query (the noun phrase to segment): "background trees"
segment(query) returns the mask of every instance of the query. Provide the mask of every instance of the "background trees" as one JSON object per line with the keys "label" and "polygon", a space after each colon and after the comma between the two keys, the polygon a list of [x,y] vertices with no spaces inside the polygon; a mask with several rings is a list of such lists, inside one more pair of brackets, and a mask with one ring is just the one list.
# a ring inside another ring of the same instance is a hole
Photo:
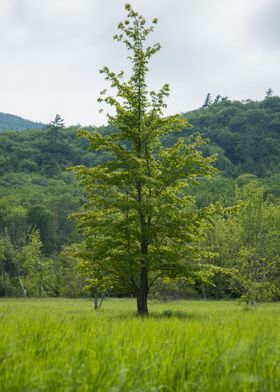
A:
{"label": "background trees", "polygon": [[[48,295],[59,295],[74,296],[85,295],[83,288],[84,280],[76,270],[77,261],[70,257],[59,255],[65,245],[80,242],[80,236],[75,229],[73,222],[67,220],[68,215],[79,208],[85,202],[85,195],[76,182],[72,173],[64,171],[67,166],[82,164],[92,166],[108,161],[110,157],[108,152],[93,152],[88,150],[89,142],[86,137],[76,138],[76,127],[60,128],[59,147],[54,157],[58,171],[51,174],[48,170],[47,156],[43,151],[49,140],[48,129],[15,132],[9,131],[0,131],[0,240],[4,250],[1,254],[1,271],[0,294],[16,296],[23,294],[17,277],[18,263],[15,255],[18,250],[28,244],[32,230],[39,230],[42,243],[44,256],[53,259],[56,278],[56,282]],[[190,184],[187,192],[195,198],[194,207],[206,207],[212,203],[220,203],[223,208],[237,205],[236,189],[245,188],[251,181],[255,181],[257,187],[262,187],[263,210],[270,214],[266,221],[268,226],[273,226],[279,211],[280,181],[278,148],[280,139],[279,126],[280,98],[273,96],[259,102],[246,101],[242,102],[221,101],[216,104],[211,104],[207,110],[199,109],[186,115],[194,126],[177,133],[161,136],[164,147],[169,147],[183,137],[188,142],[189,135],[198,130],[213,140],[199,148],[206,156],[216,152],[218,157],[215,163],[221,170],[219,175],[211,179],[199,178],[200,187]],[[232,215],[231,220],[222,214],[215,217],[215,226],[219,233],[219,247],[220,256],[215,258],[215,263],[225,267],[240,264],[239,258],[230,256],[234,245],[232,230],[235,224],[239,226],[242,215]],[[215,285],[205,285],[206,297],[242,296],[240,283],[225,275],[217,274],[213,277]],[[178,296],[192,295],[202,297],[201,284],[198,279],[196,285],[188,281],[160,285],[160,293],[166,288],[166,294]],[[266,233],[261,231],[260,236],[264,239],[256,252],[271,255],[279,272],[279,255],[277,234],[270,235],[270,240],[266,241]],[[266,155],[253,158],[254,150],[264,143],[267,149]],[[99,128],[100,135],[111,135],[112,126]],[[279,273],[273,269],[275,279],[268,278],[275,286],[279,288]],[[113,295],[128,293],[119,286]],[[257,176],[261,167],[264,167],[263,177]],[[266,138],[273,138],[273,143],[267,145]],[[247,155],[251,167],[242,159]],[[244,241],[242,246],[247,247]],[[273,298],[278,298],[276,293]]]}
{"label": "background trees", "polygon": [[35,231],[34,230],[27,245],[21,248],[17,251],[16,258],[18,262],[18,278],[25,297],[28,295],[40,297],[48,295],[48,287],[51,286],[54,279],[54,272],[52,268],[52,260],[43,257],[42,250],[42,243],[40,240],[39,232]]}
{"label": "background trees", "polygon": [[241,189],[237,190],[234,206],[221,210],[214,220],[214,227],[210,230],[208,239],[213,251],[217,256],[216,263],[231,268],[235,271],[225,284],[222,280],[222,285],[218,278],[216,281],[218,289],[222,286],[227,288],[228,293],[238,296],[247,304],[253,304],[259,301],[268,300],[279,297],[279,269],[280,265],[279,261],[280,217],[280,207],[279,200],[269,201],[264,199],[264,190],[257,187],[255,182],[251,182]]}
{"label": "background trees", "polygon": [[238,101],[222,100],[215,104],[208,105],[207,110],[199,109],[182,115],[187,118],[193,126],[193,132],[199,131],[202,135],[210,139],[213,144],[220,147],[222,150],[218,155],[217,166],[228,176],[237,176],[245,172],[252,173],[260,177],[268,176],[279,172],[279,161],[280,145],[279,141],[280,135],[280,124],[279,120],[280,102],[280,97],[270,96],[260,102],[256,102],[248,100],[240,102]]}

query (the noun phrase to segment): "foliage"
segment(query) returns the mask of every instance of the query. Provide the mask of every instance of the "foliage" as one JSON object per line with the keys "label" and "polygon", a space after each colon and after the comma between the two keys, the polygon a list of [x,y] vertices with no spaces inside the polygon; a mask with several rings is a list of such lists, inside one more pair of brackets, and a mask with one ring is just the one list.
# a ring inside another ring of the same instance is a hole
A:
{"label": "foliage", "polygon": [[160,48],[159,44],[145,47],[145,42],[153,27],[146,27],[146,20],[132,9],[130,5],[126,5],[128,16],[126,20],[119,24],[120,33],[114,37],[117,41],[122,41],[129,52],[129,59],[132,65],[132,74],[128,80],[124,81],[122,72],[117,75],[105,67],[101,71],[116,91],[116,96],[107,96],[104,91],[99,101],[107,103],[115,109],[115,115],[108,115],[109,122],[115,130],[108,135],[82,131],[81,135],[88,138],[91,150],[109,152],[110,159],[94,167],[78,166],[73,168],[89,198],[85,210],[75,215],[78,221],[78,226],[84,235],[87,254],[87,261],[92,260],[92,268],[99,281],[101,275],[110,281],[115,278],[137,297],[137,309],[140,314],[147,314],[147,295],[154,281],[159,277],[176,278],[191,274],[196,269],[195,261],[199,260],[203,252],[197,243],[210,215],[210,209],[197,210],[191,197],[185,194],[185,187],[196,182],[197,178],[212,175],[215,171],[211,165],[213,157],[204,157],[199,149],[204,143],[198,135],[187,142],[181,137],[170,147],[165,147],[161,141],[163,136],[178,132],[189,124],[178,115],[164,117],[165,98],[169,93],[169,86],[165,84],[159,92],[148,91],[146,81],[149,60]]}
{"label": "foliage", "polygon": [[[279,117],[280,109],[280,98],[276,96],[270,96],[259,102],[250,100],[238,101],[231,101],[227,99],[222,99],[215,103],[210,104],[206,110],[202,108],[182,114],[192,125],[191,129],[187,128],[180,134],[171,134],[163,136],[163,141],[166,146],[170,146],[181,136],[187,139],[191,133],[199,132],[205,137],[210,139],[210,143],[202,147],[205,154],[217,153],[218,157],[216,165],[222,172],[224,176],[236,177],[244,173],[250,173],[262,177],[267,177],[279,173],[280,129]],[[39,173],[45,177],[60,177],[65,167],[79,164],[94,165],[105,159],[106,155],[86,151],[89,142],[84,138],[75,139],[76,127],[60,128],[57,137],[57,144],[53,147],[50,136],[51,128],[50,126],[43,129],[20,132],[6,131],[0,131],[0,176],[12,172]],[[108,134],[112,131],[112,127],[99,127],[100,134]]]}
{"label": "foliage", "polygon": [[53,266],[53,261],[44,257],[42,253],[42,243],[38,232],[34,231],[31,235],[31,237],[27,245],[18,251],[16,257],[19,263],[19,271],[18,275],[24,292],[24,296],[38,296],[36,297],[48,296],[52,289],[55,277]]}
{"label": "foliage", "polygon": [[255,183],[251,182],[242,189],[237,191],[235,205],[226,209],[222,209],[220,214],[216,218],[214,227],[210,230],[208,240],[211,248],[217,255],[216,264],[235,268],[237,273],[233,282],[227,282],[227,286],[238,295],[241,295],[241,300],[248,304],[253,304],[259,301],[266,301],[276,297],[279,287],[280,257],[278,245],[280,233],[280,206],[279,201],[272,203],[264,199],[264,189],[256,187]]}
{"label": "foliage", "polygon": [[[104,221],[110,223],[113,242],[109,241],[108,256],[114,263],[114,269],[109,269],[104,275],[104,266],[109,261],[95,258],[97,250],[93,240],[81,245],[81,236],[67,217],[85,203],[86,195],[67,168],[80,165],[95,168],[87,178],[102,176],[101,168],[115,169],[116,189],[123,184],[118,176],[132,170],[134,175],[126,179],[128,183],[139,178],[145,188],[141,208],[146,216],[152,209],[155,221],[157,215],[164,229],[154,226],[150,237],[154,243],[150,250],[153,254],[151,281],[159,276],[159,287],[180,296],[207,296],[220,298],[240,296],[247,299],[246,290],[260,299],[279,298],[279,252],[278,248],[280,181],[279,163],[280,141],[280,100],[269,88],[263,101],[231,101],[227,97],[207,95],[204,107],[169,119],[162,116],[159,111],[165,107],[164,100],[169,91],[167,85],[157,94],[153,91],[145,102],[146,85],[140,92],[144,110],[142,125],[143,138],[148,137],[152,147],[148,152],[151,160],[145,158],[145,152],[139,157],[133,158],[133,143],[127,143],[127,137],[137,137],[137,127],[125,128],[124,123],[136,124],[135,96],[137,79],[130,78],[134,88],[120,75],[113,74],[105,66],[103,73],[120,93],[119,97],[107,97],[104,91],[100,98],[117,109],[117,115],[109,117],[109,124],[97,129],[99,135],[93,134],[94,126],[79,130],[85,137],[76,138],[77,126],[65,127],[63,120],[58,114],[48,126],[27,121],[0,112],[0,139],[0,296],[20,296],[23,292],[17,276],[22,267],[17,256],[29,243],[31,232],[38,231],[42,245],[42,258],[50,260],[55,276],[44,295],[79,296],[84,295],[83,286],[87,275],[87,296],[95,290],[102,291],[113,286],[115,295],[129,294],[127,276],[122,276],[121,282],[117,278],[124,265],[119,261],[124,255],[121,250],[130,232],[132,248],[130,256],[134,263],[139,264],[136,245],[141,235],[135,222],[139,209],[128,188],[118,189],[118,197],[114,198],[112,193],[103,195],[112,209]],[[179,173],[177,166],[184,148],[190,159],[186,164],[217,154],[217,160],[213,163],[220,171],[220,175],[208,178],[202,175],[196,178],[188,178],[187,184],[175,183],[178,191],[175,197],[170,189],[172,184],[160,195],[166,199],[160,209],[154,194],[149,201],[148,190],[163,186],[170,180],[177,181]],[[236,268],[240,274],[234,278],[216,269],[212,279],[216,285],[205,281],[206,273],[201,274],[199,261],[192,262],[194,249],[202,256],[207,269],[211,262],[223,269]],[[167,271],[167,261],[178,244],[176,263],[181,263],[188,270],[188,280]],[[252,181],[256,184],[253,193],[262,194],[262,202],[254,201],[246,211],[242,194]],[[78,274],[73,256],[65,256],[62,250],[72,244],[83,253]],[[220,206],[220,213],[215,214],[215,231],[209,229],[208,241],[201,236],[212,214],[211,203]],[[146,49],[147,58],[141,60],[144,70],[149,56],[159,49],[158,45]],[[253,259],[259,273],[256,279],[252,279],[249,263]],[[254,245],[249,234],[253,231],[258,232],[258,239]],[[192,144],[204,154],[193,157]],[[210,140],[201,144],[197,132]],[[117,40],[125,40],[125,30],[116,36]],[[170,221],[176,230],[169,230],[164,221]],[[108,186],[114,186],[109,177],[103,173]],[[120,127],[124,139],[118,139],[117,131]],[[186,238],[195,227],[195,238]],[[184,209],[174,217],[174,211],[185,205]],[[152,177],[145,168],[149,160]],[[130,29],[129,24],[122,24],[120,29]],[[215,259],[209,260],[209,251],[215,254]],[[88,207],[89,213],[94,200],[90,200]],[[180,238],[175,235],[177,229],[181,231]],[[162,170],[159,164],[166,165],[167,170]],[[181,213],[185,217],[177,224]],[[254,219],[248,214],[251,207]],[[99,220],[96,230],[103,224]],[[112,167],[122,162],[124,166]],[[159,270],[160,262],[165,272]],[[184,225],[188,228],[182,235]],[[146,28],[143,20],[143,35]],[[262,206],[257,214],[257,205]],[[193,125],[191,129],[185,119]],[[158,244],[165,248],[163,253]]]}
{"label": "foliage", "polygon": [[[42,243],[44,257],[53,258],[57,280],[49,295],[78,296],[82,294],[83,279],[77,275],[74,262],[58,255],[65,245],[80,242],[80,237],[72,223],[67,220],[68,215],[79,208],[85,202],[85,195],[76,183],[73,174],[64,171],[66,167],[75,164],[94,166],[110,160],[109,153],[87,151],[89,144],[87,138],[75,138],[76,127],[59,127],[57,138],[58,149],[51,152],[50,128],[20,132],[0,132],[0,242],[5,244],[5,251],[1,263],[0,295],[11,296],[23,295],[17,276],[18,264],[15,255],[18,250],[26,245],[31,231],[39,230]],[[188,194],[195,198],[196,204],[193,209],[206,207],[213,203],[219,203],[226,208],[237,204],[236,189],[241,189],[252,181],[256,182],[257,187],[263,187],[263,210],[270,214],[266,221],[273,223],[278,215],[280,191],[279,175],[275,166],[273,170],[275,174],[261,179],[254,174],[243,172],[239,164],[234,165],[225,155],[222,149],[209,143],[201,147],[205,153],[218,153],[218,165],[222,166],[224,173],[210,179],[198,178],[200,186],[188,184]],[[213,103],[204,112],[208,117],[207,121],[201,115],[202,109],[189,114],[195,130],[199,129],[198,124],[205,120],[204,128],[211,129],[212,136],[202,129],[205,135],[213,138],[215,127],[219,128],[223,111],[234,116],[243,114],[244,120],[242,128],[235,128],[236,135],[241,134],[243,129],[253,128],[251,135],[258,131],[258,120],[248,115],[249,106],[253,111],[260,107],[266,120],[267,135],[273,131],[276,138],[275,127],[278,110],[278,97],[272,97],[260,102],[240,102],[222,101],[216,107]],[[206,295],[212,297],[239,296],[243,294],[228,276],[217,273],[214,277],[215,286],[205,285]],[[260,258],[263,253],[270,254],[273,247],[274,271],[279,269],[277,242],[276,236],[266,243],[266,232],[260,232],[263,237],[257,250]],[[181,284],[174,282],[177,291],[183,295],[203,295],[200,282],[196,282],[193,287],[189,282],[185,282],[186,289],[182,289]],[[226,249],[230,252],[233,241],[229,231],[228,238],[224,238],[229,244],[221,254],[220,258],[214,261],[223,267],[227,267],[229,258]],[[165,147],[169,147],[178,141],[179,133],[173,137],[171,133],[161,139]],[[225,173],[232,173],[233,166],[242,172],[237,178],[225,177]],[[279,291],[279,272],[275,272],[275,279],[268,278]],[[112,135],[112,127],[104,127],[98,130],[103,135]],[[228,231],[225,222],[217,217],[216,228],[220,223],[221,231]],[[181,133],[185,140],[189,140],[189,134],[194,131],[191,127]],[[50,173],[50,157],[52,153],[54,165],[57,169]],[[231,265],[241,265],[237,255],[232,261]],[[117,288],[114,293],[128,292],[115,284]],[[268,158],[275,159],[272,150],[268,150]],[[244,242],[239,249],[247,249],[249,245]],[[220,143],[217,133],[215,143]],[[243,216],[239,215],[233,219],[238,220]],[[277,138],[272,143],[277,146]],[[229,140],[225,140],[225,145],[229,145]],[[238,137],[234,143],[236,149]],[[251,137],[246,130],[247,138]],[[50,152],[46,151],[49,144]],[[260,139],[261,145],[264,139]]]}
{"label": "foliage", "polygon": [[279,173],[280,135],[280,97],[274,96],[268,96],[263,101],[255,102],[250,100],[242,101],[231,101],[228,99],[223,99],[215,103],[207,103],[207,110],[201,109],[186,113],[183,116],[188,119],[193,126],[193,132],[199,131],[202,135],[210,139],[213,145],[220,148],[219,158],[217,162],[219,168],[228,176],[237,176],[245,172],[255,174],[261,177],[269,176],[275,173]]}

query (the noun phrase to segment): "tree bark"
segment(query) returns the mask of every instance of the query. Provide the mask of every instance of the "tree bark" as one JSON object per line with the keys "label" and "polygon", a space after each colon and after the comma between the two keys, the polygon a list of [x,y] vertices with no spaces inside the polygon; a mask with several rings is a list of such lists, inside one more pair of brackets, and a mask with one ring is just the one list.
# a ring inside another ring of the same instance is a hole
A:
{"label": "tree bark", "polygon": [[148,272],[146,267],[142,267],[141,269],[140,276],[140,282],[139,287],[137,291],[137,310],[139,315],[142,316],[147,316],[148,314],[148,302],[147,304],[148,296],[148,290],[149,292],[148,283]]}
{"label": "tree bark", "polygon": [[105,299],[105,292],[102,292],[100,301],[98,307],[98,309],[100,309],[104,299]]}
{"label": "tree bark", "polygon": [[93,301],[94,309],[97,310],[98,310],[98,295],[96,290],[94,293]]}
{"label": "tree bark", "polygon": [[207,298],[206,297],[205,286],[203,282],[202,283],[202,289],[203,299],[206,300]]}
{"label": "tree bark", "polygon": [[22,288],[24,298],[26,299],[27,297],[27,291],[24,286],[22,280],[20,276],[18,276],[21,288]]}

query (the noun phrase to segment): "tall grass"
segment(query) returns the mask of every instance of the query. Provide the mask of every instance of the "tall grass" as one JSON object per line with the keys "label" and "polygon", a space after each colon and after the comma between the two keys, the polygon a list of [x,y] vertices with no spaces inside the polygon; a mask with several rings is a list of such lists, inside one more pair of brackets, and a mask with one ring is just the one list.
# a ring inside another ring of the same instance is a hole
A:
{"label": "tall grass", "polygon": [[182,301],[160,304],[155,302],[150,304],[151,316],[146,319],[137,318],[134,313],[134,300],[107,300],[102,311],[94,312],[89,301],[57,299],[53,300],[0,300],[0,391],[36,392],[41,391],[110,391],[114,392],[123,391],[249,391],[280,391],[280,304],[262,304],[254,311],[245,312],[237,305],[232,302]]}

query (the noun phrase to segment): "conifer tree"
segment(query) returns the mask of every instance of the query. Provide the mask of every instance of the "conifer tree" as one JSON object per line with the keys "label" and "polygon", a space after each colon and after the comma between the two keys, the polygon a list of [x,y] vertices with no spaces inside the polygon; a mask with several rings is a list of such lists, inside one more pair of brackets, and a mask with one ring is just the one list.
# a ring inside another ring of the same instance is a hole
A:
{"label": "conifer tree", "polygon": [[206,97],[203,105],[202,108],[208,108],[212,103],[212,98],[210,93],[208,93]]}
{"label": "conifer tree", "polygon": [[273,91],[270,87],[266,92],[266,94],[265,98],[271,98],[273,95]]}
{"label": "conifer tree", "polygon": [[58,114],[54,117],[56,118],[52,121],[51,122],[49,126],[50,132],[50,141],[52,144],[56,144],[57,142],[59,130],[64,128],[65,127],[63,118]]}
{"label": "conifer tree", "polygon": [[132,66],[131,76],[125,81],[123,72],[116,74],[106,66],[100,71],[116,92],[115,96],[102,92],[98,102],[105,102],[115,109],[115,115],[108,115],[109,123],[114,130],[109,134],[80,131],[80,135],[87,136],[91,150],[108,152],[110,157],[107,161],[94,167],[76,166],[74,170],[80,182],[88,194],[88,201],[83,212],[75,214],[80,230],[84,233],[85,243],[82,251],[84,262],[99,276],[116,281],[132,292],[137,299],[137,310],[140,315],[148,314],[147,300],[150,287],[157,278],[176,278],[190,275],[195,273],[201,254],[199,243],[203,227],[209,215],[209,211],[198,211],[191,197],[186,194],[188,184],[196,182],[197,178],[211,174],[215,171],[211,164],[213,157],[204,158],[199,149],[203,142],[198,135],[187,142],[181,137],[169,148],[164,147],[161,141],[164,136],[174,132],[179,132],[190,125],[179,115],[165,117],[162,110],[166,107],[165,100],[169,93],[169,87],[166,83],[158,92],[148,90],[146,79],[149,59],[160,50],[160,45],[146,46],[145,42],[158,20],[154,19],[152,26],[147,26],[144,17],[135,12],[130,5],[126,4],[127,18],[118,27],[120,31],[113,39],[124,43],[129,53],[128,57]]}
{"label": "conifer tree", "polygon": [[217,104],[221,101],[222,97],[220,94],[218,94],[215,99],[214,102],[214,104]]}

